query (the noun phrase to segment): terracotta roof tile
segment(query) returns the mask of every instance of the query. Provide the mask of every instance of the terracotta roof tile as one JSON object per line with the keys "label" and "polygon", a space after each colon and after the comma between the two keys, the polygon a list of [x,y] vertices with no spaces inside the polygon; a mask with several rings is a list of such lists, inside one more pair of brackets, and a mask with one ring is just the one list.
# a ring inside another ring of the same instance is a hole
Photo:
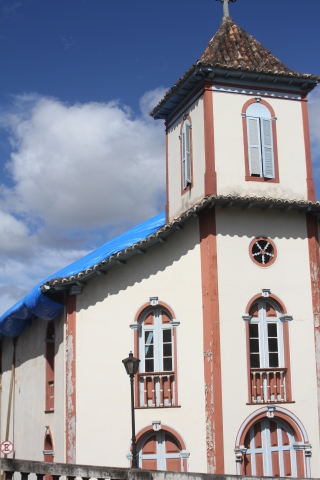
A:
{"label": "terracotta roof tile", "polygon": [[320,82],[320,76],[316,76],[311,74],[303,74],[290,69],[286,66],[259,42],[234,22],[231,17],[225,17],[222,21],[220,27],[209,43],[205,50],[196,64],[192,65],[188,70],[165,95],[155,108],[150,113],[153,117],[158,110],[196,69],[202,66],[205,67],[239,70],[239,71],[265,74],[309,80]]}
{"label": "terracotta roof tile", "polygon": [[204,65],[217,66],[224,68],[233,68],[242,70],[280,75],[303,77],[309,78],[311,75],[298,73],[286,66],[259,42],[234,22],[231,16],[223,19],[220,28],[211,40],[199,60],[199,63]]}

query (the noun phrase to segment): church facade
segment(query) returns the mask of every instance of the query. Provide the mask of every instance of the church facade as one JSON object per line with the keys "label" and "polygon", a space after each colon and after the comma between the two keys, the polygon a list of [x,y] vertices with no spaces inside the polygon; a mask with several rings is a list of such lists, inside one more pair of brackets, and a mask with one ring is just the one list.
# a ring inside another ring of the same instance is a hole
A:
{"label": "church facade", "polygon": [[139,466],[148,469],[268,476],[320,477],[319,410],[320,405],[319,372],[320,365],[319,334],[320,293],[318,223],[320,205],[315,198],[308,125],[307,94],[318,84],[320,78],[290,70],[227,15],[198,62],[191,67],[150,113],[156,119],[166,120],[166,183],[167,201],[165,215],[153,219],[153,230],[81,268],[77,266],[42,283],[34,303],[21,303],[1,318],[1,438],[14,441],[15,458],[127,467],[131,462],[130,401],[129,380],[121,363],[130,350],[141,362],[135,381],[135,411]]}

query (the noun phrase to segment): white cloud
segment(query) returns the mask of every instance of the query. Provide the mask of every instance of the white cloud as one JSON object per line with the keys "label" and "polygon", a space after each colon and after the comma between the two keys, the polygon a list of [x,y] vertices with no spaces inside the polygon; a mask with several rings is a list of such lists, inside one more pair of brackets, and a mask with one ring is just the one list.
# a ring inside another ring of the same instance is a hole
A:
{"label": "white cloud", "polygon": [[164,187],[164,144],[163,125],[147,122],[142,118],[135,118],[129,109],[121,107],[116,101],[105,104],[91,103],[68,106],[56,100],[44,98],[36,102],[30,113],[30,118],[18,122],[16,117],[12,120],[11,127],[12,140],[16,150],[11,155],[9,168],[15,183],[15,188],[5,192],[5,198],[16,212],[39,217],[48,225],[54,225],[58,227],[88,229],[110,224],[130,221],[134,223],[154,214],[158,210],[157,199]]}
{"label": "white cloud", "polygon": [[[115,101],[107,103],[65,104],[56,99],[29,95],[15,96],[13,109],[0,111],[0,125],[8,131],[12,148],[11,156],[6,166],[12,178],[13,186],[0,185],[0,259],[2,266],[0,277],[0,300],[3,296],[2,311],[12,299],[17,300],[24,292],[46,276],[108,240],[108,236],[117,233],[164,210],[165,156],[163,122],[155,122],[146,114],[159,100],[166,90],[159,88],[144,95],[140,100],[141,114],[136,116],[127,106]],[[12,285],[17,285],[15,289],[8,288]]]}

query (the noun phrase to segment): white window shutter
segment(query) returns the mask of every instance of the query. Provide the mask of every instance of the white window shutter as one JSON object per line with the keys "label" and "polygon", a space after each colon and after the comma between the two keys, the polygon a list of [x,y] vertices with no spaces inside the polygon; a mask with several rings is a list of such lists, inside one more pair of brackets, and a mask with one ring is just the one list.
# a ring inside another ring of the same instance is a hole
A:
{"label": "white window shutter", "polygon": [[189,122],[185,121],[183,126],[182,133],[182,164],[183,184],[183,188],[186,188],[191,182],[191,154],[190,143],[191,145],[190,138],[191,126]]}
{"label": "white window shutter", "polygon": [[261,121],[262,146],[263,167],[264,173],[264,178],[274,178],[274,156],[273,149],[272,126],[272,120],[262,118]]}
{"label": "white window shutter", "polygon": [[186,184],[191,184],[191,140],[191,125],[188,123],[185,124],[186,130],[186,137],[185,135],[186,141],[186,162],[185,164],[186,170],[185,174]]}
{"label": "white window shutter", "polygon": [[183,188],[186,188],[186,136],[185,125],[183,125],[182,136],[182,166],[183,184]]}
{"label": "white window shutter", "polygon": [[249,161],[250,171],[250,175],[257,175],[262,176],[261,161],[261,149],[260,136],[259,119],[252,117],[247,117],[248,144]]}

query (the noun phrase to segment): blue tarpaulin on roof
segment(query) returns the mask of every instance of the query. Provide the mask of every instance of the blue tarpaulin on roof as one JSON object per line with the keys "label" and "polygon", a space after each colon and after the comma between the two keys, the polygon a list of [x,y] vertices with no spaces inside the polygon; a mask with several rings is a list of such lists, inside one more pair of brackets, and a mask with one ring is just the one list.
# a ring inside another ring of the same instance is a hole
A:
{"label": "blue tarpaulin on roof", "polygon": [[76,261],[40,282],[22,299],[18,302],[0,317],[0,340],[3,336],[14,337],[19,336],[27,324],[29,326],[34,318],[39,318],[49,321],[54,319],[60,313],[64,306],[42,294],[40,287],[46,282],[55,278],[62,278],[77,274],[90,268],[113,255],[139,242],[155,232],[165,225],[165,213],[161,213],[131,229],[119,236],[111,240],[102,246],[80,259]]}

